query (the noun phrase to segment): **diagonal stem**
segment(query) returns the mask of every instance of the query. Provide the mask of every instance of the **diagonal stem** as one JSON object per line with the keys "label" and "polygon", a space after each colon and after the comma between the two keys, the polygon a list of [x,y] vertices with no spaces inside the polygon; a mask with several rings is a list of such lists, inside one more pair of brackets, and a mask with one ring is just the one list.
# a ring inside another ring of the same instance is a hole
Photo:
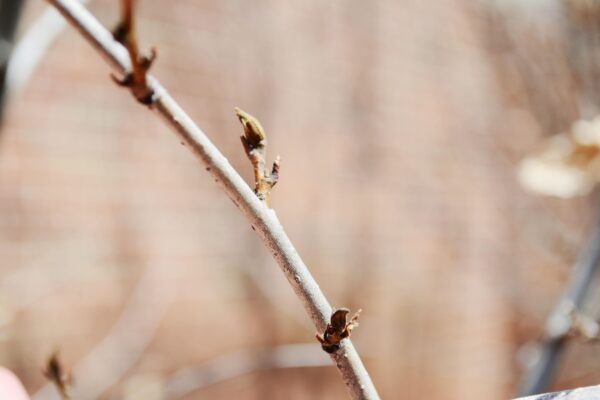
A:
{"label": "diagonal stem", "polygon": [[[202,131],[183,110],[155,78],[147,76],[149,86],[155,93],[151,109],[163,118],[166,122],[192,150],[198,156],[212,176],[241,211],[271,252],[307,311],[318,331],[325,331],[332,309],[326,298],[287,236],[274,211],[261,202],[241,177]],[[90,43],[119,73],[131,72],[131,63],[125,48],[113,39],[111,34],[84,7],[74,0],[48,0]],[[359,356],[350,340],[344,339],[339,351],[330,356],[341,373],[351,398],[356,399],[379,399],[377,392]]]}

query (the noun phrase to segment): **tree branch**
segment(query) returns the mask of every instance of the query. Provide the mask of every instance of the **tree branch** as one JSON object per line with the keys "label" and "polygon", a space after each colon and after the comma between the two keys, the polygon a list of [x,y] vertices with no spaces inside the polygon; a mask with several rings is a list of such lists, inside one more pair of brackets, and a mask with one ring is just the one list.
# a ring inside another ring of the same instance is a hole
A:
{"label": "tree branch", "polygon": [[[168,124],[202,161],[208,171],[242,212],[271,252],[320,333],[326,329],[332,312],[332,308],[286,234],[278,219],[274,210],[268,208],[254,193],[202,131],[182,109],[159,82],[151,76],[146,76],[148,86],[153,92],[151,109],[162,117]],[[74,0],[48,0],[106,59],[112,67],[120,73],[130,73],[132,66],[126,49],[116,41],[110,33],[82,6]],[[352,399],[379,399],[378,394],[357,352],[349,339],[343,339],[340,344],[340,350],[330,355],[340,371]]]}
{"label": "tree branch", "polygon": [[312,344],[287,344],[263,349],[243,350],[221,356],[202,364],[185,368],[176,372],[167,379],[166,386],[166,399],[181,399],[196,391],[221,382],[254,372],[271,369],[326,367],[331,365],[324,353]]}
{"label": "tree branch", "polygon": [[[149,265],[146,269],[133,290],[116,321],[106,335],[79,361],[72,371],[76,384],[71,388],[70,392],[74,398],[100,398],[105,391],[117,382],[137,363],[154,337],[159,326],[174,297],[175,291],[173,287],[163,279],[163,268],[159,265]],[[41,388],[32,396],[32,400],[53,400],[57,398],[51,386],[47,384]]]}
{"label": "tree branch", "polygon": [[590,288],[591,283],[600,263],[600,212],[587,244],[581,253],[571,273],[570,280],[560,300],[547,319],[543,341],[538,347],[539,355],[536,355],[537,361],[527,370],[522,379],[518,395],[525,396],[542,392],[551,381],[565,346],[569,334],[573,328],[573,318],[572,314],[574,310],[579,310]]}
{"label": "tree branch", "polygon": [[[64,18],[52,7],[48,6],[44,12],[29,25],[23,35],[18,41],[12,51],[7,68],[6,77],[6,87],[8,96],[12,96],[21,92],[39,65],[40,62],[63,29],[67,24]],[[90,0],[79,0],[84,4]]]}

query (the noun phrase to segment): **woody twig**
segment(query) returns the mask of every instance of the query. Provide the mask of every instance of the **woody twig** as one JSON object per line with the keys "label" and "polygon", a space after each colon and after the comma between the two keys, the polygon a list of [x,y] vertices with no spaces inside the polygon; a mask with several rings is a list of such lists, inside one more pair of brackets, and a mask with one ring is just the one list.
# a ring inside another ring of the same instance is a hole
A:
{"label": "woody twig", "polygon": [[130,88],[133,95],[140,102],[146,105],[151,105],[154,92],[149,86],[147,80],[147,73],[156,57],[157,53],[155,48],[151,49],[150,55],[140,55],[139,52],[133,14],[134,0],[122,0],[122,17],[121,21],[113,31],[113,37],[127,48],[133,69],[121,78],[111,75],[114,81],[121,86]]}
{"label": "woody twig", "polygon": [[254,170],[255,184],[254,193],[269,207],[269,197],[271,190],[278,180],[279,176],[279,163],[280,159],[277,155],[270,172],[266,166],[266,161],[267,139],[261,124],[256,118],[240,109],[235,107],[235,112],[241,123],[244,130],[244,135],[240,137],[246,153],[252,164]]}
{"label": "woody twig", "polygon": [[[268,208],[248,186],[223,155],[157,80],[151,76],[146,76],[148,87],[155,91],[151,98],[152,105],[151,110],[162,118],[192,150],[196,154],[207,170],[246,217],[248,221],[273,255],[318,330],[324,332],[329,321],[332,309],[327,299],[284,230],[274,210]],[[131,55],[137,53],[130,48],[125,50],[77,0],[48,0],[106,59],[119,72],[135,70],[132,65]],[[371,400],[379,399],[376,389],[357,352],[350,340],[340,341],[340,349],[330,356],[340,372],[352,399]]]}

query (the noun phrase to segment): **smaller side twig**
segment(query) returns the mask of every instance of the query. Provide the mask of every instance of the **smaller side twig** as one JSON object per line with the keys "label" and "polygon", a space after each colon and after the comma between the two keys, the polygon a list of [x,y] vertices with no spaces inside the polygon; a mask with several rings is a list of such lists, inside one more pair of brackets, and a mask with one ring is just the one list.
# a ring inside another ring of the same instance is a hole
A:
{"label": "smaller side twig", "polygon": [[254,191],[260,200],[264,201],[267,206],[269,206],[269,197],[271,190],[279,180],[280,157],[277,156],[270,171],[266,168],[266,161],[267,139],[261,124],[256,118],[240,109],[236,107],[235,112],[241,123],[244,130],[244,134],[241,139],[244,149],[253,166],[255,179],[255,186]]}
{"label": "smaller side twig", "polygon": [[118,85],[130,88],[132,93],[137,100],[143,104],[148,105],[152,105],[154,92],[149,86],[147,80],[147,74],[157,55],[156,48],[151,48],[150,55],[140,55],[135,30],[133,12],[134,0],[122,0],[122,20],[113,31],[113,37],[127,48],[130,58],[133,70],[121,78],[111,75],[113,79]]}
{"label": "smaller side twig", "polygon": [[340,341],[350,337],[353,329],[359,326],[358,319],[362,310],[360,308],[348,323],[347,320],[347,316],[351,311],[347,308],[340,308],[333,311],[329,322],[323,334],[317,332],[315,336],[321,344],[324,351],[328,353],[336,353],[340,348]]}
{"label": "smaller side twig", "polygon": [[71,377],[70,373],[66,372],[63,367],[58,357],[58,352],[54,352],[47,361],[45,369],[42,371],[45,377],[55,385],[60,394],[62,399],[66,400],[70,399],[71,385]]}

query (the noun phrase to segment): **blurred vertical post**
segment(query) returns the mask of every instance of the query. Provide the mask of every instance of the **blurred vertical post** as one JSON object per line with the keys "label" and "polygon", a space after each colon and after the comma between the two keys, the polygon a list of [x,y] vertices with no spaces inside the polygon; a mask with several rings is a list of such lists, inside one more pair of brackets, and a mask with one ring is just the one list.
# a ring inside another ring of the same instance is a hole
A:
{"label": "blurred vertical post", "polygon": [[17,25],[24,0],[0,0],[0,123],[2,123],[4,106],[6,93],[6,77],[8,62],[9,61]]}
{"label": "blurred vertical post", "polygon": [[592,280],[600,263],[600,211],[599,209],[596,221],[587,243],[583,249],[571,273],[570,279],[561,298],[548,318],[546,322],[544,337],[538,347],[535,362],[524,374],[519,390],[519,396],[527,396],[543,392],[551,382],[566,344],[567,335],[572,325],[570,311],[579,309],[588,295]]}

